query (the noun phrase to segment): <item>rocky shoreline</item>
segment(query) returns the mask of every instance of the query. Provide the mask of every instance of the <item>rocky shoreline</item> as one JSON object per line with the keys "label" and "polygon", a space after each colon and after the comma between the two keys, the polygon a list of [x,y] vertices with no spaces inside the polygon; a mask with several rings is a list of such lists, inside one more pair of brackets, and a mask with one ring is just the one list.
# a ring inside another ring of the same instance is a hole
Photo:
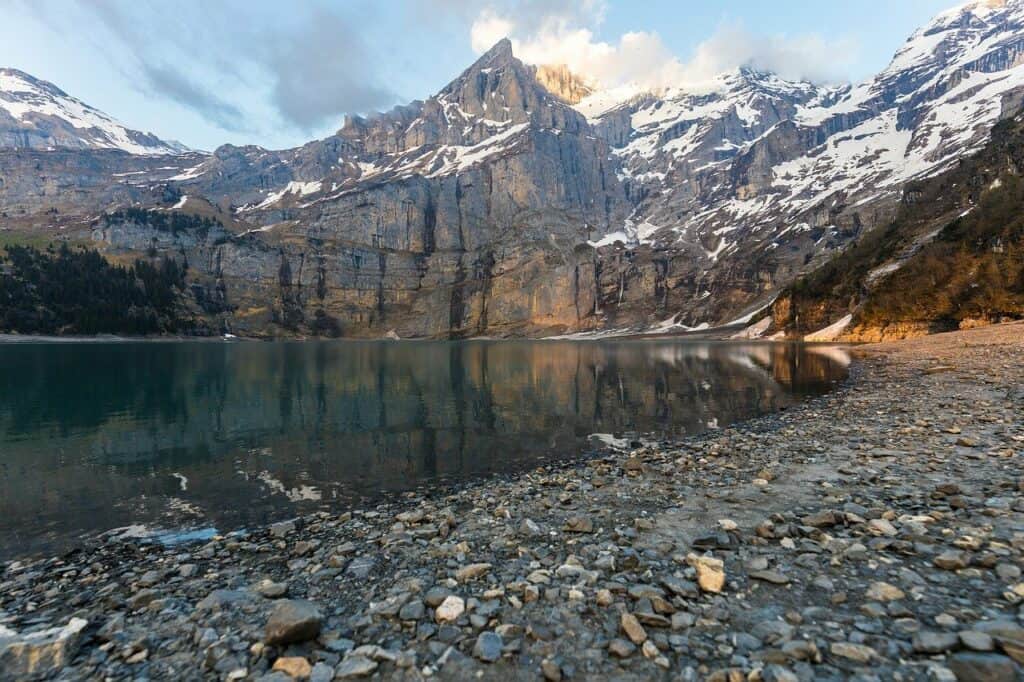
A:
{"label": "rocky shoreline", "polygon": [[478,679],[889,680],[1019,680],[1024,662],[1024,485],[1018,460],[1024,444],[1024,324],[1018,323],[865,348],[845,387],[792,409],[682,441],[656,443],[559,468],[551,467],[448,491],[410,493],[399,501],[344,515],[321,513],[196,545],[166,547],[127,540],[96,542],[62,558],[8,563],[0,573],[0,679],[422,679]]}

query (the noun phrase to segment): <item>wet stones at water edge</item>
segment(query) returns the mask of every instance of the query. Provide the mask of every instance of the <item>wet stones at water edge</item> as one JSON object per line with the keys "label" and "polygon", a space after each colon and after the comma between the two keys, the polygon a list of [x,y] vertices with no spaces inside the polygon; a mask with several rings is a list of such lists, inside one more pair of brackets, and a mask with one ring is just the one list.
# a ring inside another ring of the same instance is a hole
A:
{"label": "wet stones at water edge", "polygon": [[[786,412],[690,439],[659,442],[565,467],[542,467],[527,473],[342,514],[319,512],[282,525],[174,548],[100,539],[67,557],[7,564],[0,576],[0,658],[8,669],[67,679],[401,679],[509,679],[856,680],[1019,680],[1024,666],[1024,502],[1018,458],[1024,447],[1024,424],[1006,382],[1024,383],[1024,348],[975,344],[902,352],[882,360],[864,359],[849,387]],[[948,439],[953,424],[984,445],[966,450]],[[935,355],[960,368],[957,373],[925,374]],[[937,376],[945,382],[941,396],[930,392]]]}

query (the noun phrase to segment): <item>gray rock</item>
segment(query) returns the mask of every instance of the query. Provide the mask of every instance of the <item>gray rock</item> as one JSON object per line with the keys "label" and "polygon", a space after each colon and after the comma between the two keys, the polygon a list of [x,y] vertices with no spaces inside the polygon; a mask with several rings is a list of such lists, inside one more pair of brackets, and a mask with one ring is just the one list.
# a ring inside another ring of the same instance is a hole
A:
{"label": "gray rock", "polygon": [[335,678],[345,679],[368,676],[376,670],[379,664],[375,661],[360,655],[351,655],[344,659],[335,669]]}
{"label": "gray rock", "polygon": [[950,657],[948,661],[949,668],[956,675],[958,680],[965,682],[1018,682],[1019,667],[1009,658],[998,654],[967,652],[960,652]]}
{"label": "gray rock", "polygon": [[284,600],[277,602],[265,626],[265,641],[270,644],[285,644],[305,641],[314,638],[319,634],[323,618],[319,608],[311,602],[304,600]]}
{"label": "gray rock", "polygon": [[473,648],[473,656],[478,659],[488,663],[496,661],[501,657],[503,644],[502,638],[494,632],[482,632],[477,638]]}

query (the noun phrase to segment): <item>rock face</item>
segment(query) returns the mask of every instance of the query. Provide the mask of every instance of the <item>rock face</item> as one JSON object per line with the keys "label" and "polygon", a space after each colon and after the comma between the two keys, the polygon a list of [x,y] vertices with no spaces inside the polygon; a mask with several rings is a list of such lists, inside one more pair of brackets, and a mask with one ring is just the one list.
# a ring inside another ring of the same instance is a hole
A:
{"label": "rock face", "polygon": [[[100,219],[86,237],[114,256],[155,249],[189,260],[197,304],[225,330],[256,335],[291,334],[439,337],[534,335],[615,328],[679,329],[733,322],[770,301],[795,278],[820,266],[870,228],[888,222],[907,198],[907,184],[942,171],[984,144],[994,123],[1018,110],[1024,93],[1024,69],[1019,58],[1024,32],[1024,1],[971,3],[940,15],[912,36],[883,73],[854,87],[823,87],[741,67],[697,88],[683,86],[621,98],[560,66],[528,66],[514,57],[509,41],[502,41],[433,97],[369,118],[350,118],[336,134],[287,151],[225,145],[210,155],[140,156],[68,145],[70,150],[0,152],[0,199],[7,215],[38,229],[79,224],[82,216],[129,203],[162,210],[205,211],[220,218],[225,230],[216,234],[159,233],[144,221]],[[82,237],[80,226],[63,234]]]}
{"label": "rock face", "polygon": [[18,635],[0,625],[0,678],[5,679],[10,675],[12,680],[17,677],[41,676],[59,670],[70,663],[78,649],[82,632],[87,625],[87,621],[79,618],[72,618],[66,626],[23,635]]}

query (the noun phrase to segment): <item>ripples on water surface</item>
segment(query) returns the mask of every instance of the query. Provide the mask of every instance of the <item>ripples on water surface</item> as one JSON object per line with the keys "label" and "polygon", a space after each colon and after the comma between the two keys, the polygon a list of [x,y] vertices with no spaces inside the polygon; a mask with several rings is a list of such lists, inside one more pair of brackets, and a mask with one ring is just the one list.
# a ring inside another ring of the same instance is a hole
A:
{"label": "ripples on water surface", "polygon": [[65,549],[80,535],[133,524],[232,528],[264,522],[320,507],[343,508],[361,500],[439,480],[452,481],[576,455],[627,434],[687,435],[778,409],[805,395],[821,393],[845,375],[846,355],[832,347],[711,343],[665,339],[588,342],[561,341],[377,342],[244,342],[32,343],[0,345],[0,558]]}

